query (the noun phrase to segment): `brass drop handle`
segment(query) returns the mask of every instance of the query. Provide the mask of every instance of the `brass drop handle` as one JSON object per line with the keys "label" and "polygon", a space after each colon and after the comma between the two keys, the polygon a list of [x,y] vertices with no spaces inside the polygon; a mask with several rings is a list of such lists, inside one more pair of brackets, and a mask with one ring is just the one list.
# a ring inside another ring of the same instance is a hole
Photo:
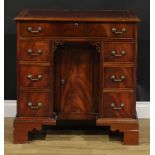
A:
{"label": "brass drop handle", "polygon": [[116,107],[115,103],[111,103],[111,107],[115,110],[119,110],[123,109],[124,105],[124,103],[121,103],[119,107]]}
{"label": "brass drop handle", "polygon": [[63,86],[65,84],[65,80],[64,79],[60,79],[62,80],[60,81]]}
{"label": "brass drop handle", "polygon": [[42,31],[42,27],[39,26],[37,29],[38,30],[33,30],[33,28],[32,27],[28,27],[27,30],[32,33],[38,33]]}
{"label": "brass drop handle", "polygon": [[28,49],[27,52],[29,54],[33,56],[40,56],[38,55],[42,54],[42,50],[40,48],[38,51],[34,52],[33,51],[32,49]]}
{"label": "brass drop handle", "polygon": [[125,55],[126,51],[122,50],[120,54],[116,53],[117,52],[113,50],[112,52],[111,50],[111,54],[115,57],[123,57],[121,56]]}
{"label": "brass drop handle", "polygon": [[37,81],[42,79],[43,77],[41,74],[37,75],[37,78],[33,78],[32,74],[30,74],[26,77],[32,81]]}
{"label": "brass drop handle", "polygon": [[79,27],[79,23],[75,22],[77,23],[74,23],[74,27],[77,28]]}
{"label": "brass drop handle", "polygon": [[118,78],[117,80],[115,75],[113,75],[111,76],[111,80],[113,80],[115,82],[123,82],[121,81],[125,80],[126,77],[123,75],[121,75],[119,79]]}
{"label": "brass drop handle", "polygon": [[126,32],[126,28],[122,28],[121,31],[117,31],[117,29],[113,27],[112,30],[113,33],[116,34],[124,34],[122,33]]}
{"label": "brass drop handle", "polygon": [[42,105],[41,101],[40,103],[39,101],[36,106],[33,106],[32,102],[30,100],[27,105],[32,109],[39,109]]}

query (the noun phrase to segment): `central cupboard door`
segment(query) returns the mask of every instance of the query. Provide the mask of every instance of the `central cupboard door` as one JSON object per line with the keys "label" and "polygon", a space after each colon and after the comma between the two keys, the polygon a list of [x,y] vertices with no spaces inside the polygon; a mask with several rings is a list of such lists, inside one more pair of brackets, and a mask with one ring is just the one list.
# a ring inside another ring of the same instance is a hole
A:
{"label": "central cupboard door", "polygon": [[88,43],[66,43],[59,47],[56,52],[58,56],[56,58],[57,60],[56,65],[57,63],[57,67],[56,69],[57,75],[55,79],[60,87],[56,89],[59,91],[59,99],[57,100],[59,103],[58,110],[60,114],[60,118],[63,119],[73,119],[71,120],[78,119],[94,119],[98,104],[97,101],[97,94],[95,94],[97,87],[97,77],[98,79],[97,72],[97,52],[94,46],[93,46]]}

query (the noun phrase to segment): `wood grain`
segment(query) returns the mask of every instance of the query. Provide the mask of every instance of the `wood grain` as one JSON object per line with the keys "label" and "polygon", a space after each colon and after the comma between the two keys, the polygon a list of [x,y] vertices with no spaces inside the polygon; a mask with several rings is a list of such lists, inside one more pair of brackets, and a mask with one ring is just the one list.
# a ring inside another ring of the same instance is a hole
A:
{"label": "wood grain", "polygon": [[[133,72],[133,68],[129,67],[105,67],[104,70],[104,88],[131,88],[132,90],[133,86],[134,77]],[[118,80],[121,79],[121,76],[125,76],[125,79],[120,82],[116,82],[112,79],[111,78],[112,74],[113,75],[117,78],[114,79]]]}
{"label": "wood grain", "polygon": [[[103,96],[103,117],[120,118],[126,118],[124,117],[128,118],[133,117],[132,113],[133,97],[133,93],[123,92],[112,92],[110,93],[104,93]],[[112,107],[111,106],[112,102],[113,103],[117,106],[115,107],[120,107],[120,106],[123,102],[124,106],[124,107],[121,108],[123,109],[117,110],[116,110]]]}
{"label": "wood grain", "polygon": [[[48,117],[49,115],[49,107],[51,100],[50,101],[51,96],[50,98],[50,94],[49,92],[45,92],[41,91],[43,92],[36,91],[38,92],[32,91],[21,91],[20,94],[20,100],[19,98],[20,106],[20,116],[23,117]],[[32,104],[32,106],[36,107],[38,103],[41,103],[42,104],[40,108],[34,108],[32,109],[29,105],[28,107],[28,102],[31,102]]]}
{"label": "wood grain", "polygon": [[[24,87],[39,88],[49,88],[50,85],[48,84],[50,83],[49,78],[49,67],[37,66],[38,65],[34,66],[26,65],[21,65],[19,71],[20,69],[20,74],[19,72],[20,76],[19,75],[20,79],[20,87]],[[29,76],[31,73],[32,77],[32,78],[36,78],[37,80],[38,76],[38,75],[42,75],[42,78],[39,80],[34,81],[28,78],[28,74]]]}
{"label": "wood grain", "polygon": [[[29,61],[44,62],[48,62],[50,57],[50,42],[48,41],[37,40],[31,39],[27,39],[29,40],[21,40],[19,44],[19,52],[18,54],[19,60],[25,61]],[[29,48],[30,49],[32,50],[32,54],[38,54],[38,51],[41,50],[41,54],[37,55],[31,55],[31,53],[28,53]]]}
{"label": "wood grain", "polygon": [[[92,36],[97,37],[102,36],[102,37],[107,35],[104,29],[104,25],[102,26],[103,25],[99,23],[95,23],[75,22],[26,22],[21,24],[21,35],[24,36],[42,36],[49,37],[47,36],[54,37],[88,37]],[[32,33],[27,30],[30,26],[34,29],[32,30],[36,30],[39,28],[37,27],[42,27],[42,31],[41,31],[38,33]]]}
{"label": "wood grain", "polygon": [[[135,52],[135,43],[133,42],[108,42],[104,43],[104,61],[107,62],[134,62]],[[114,56],[114,54],[112,54],[112,51],[115,51],[116,54],[123,55],[121,56]],[[122,54],[122,51],[125,51],[125,54]]]}
{"label": "wood grain", "polygon": [[[39,22],[22,22],[20,26],[21,32],[21,36],[28,37],[26,36],[33,37],[31,36],[46,37],[92,37],[90,36],[97,37],[104,37],[123,38],[134,38],[134,33],[135,35],[133,24],[127,24],[121,23],[117,24],[113,23],[112,24],[102,23],[98,23],[86,22],[88,23],[82,22]],[[40,26],[42,29],[40,32],[36,33],[32,33],[28,31],[28,27],[32,27],[32,30],[37,31]],[[116,28],[117,33],[122,31],[122,28],[125,28],[126,30],[125,32],[116,34],[112,32],[112,28]],[[78,24],[78,26],[75,25]]]}
{"label": "wood grain", "polygon": [[[59,60],[61,60],[60,64],[60,75],[59,80],[61,92],[60,90],[61,97],[60,95],[60,112],[63,116],[65,113],[65,115],[69,114],[70,115],[70,119],[74,117],[73,115],[79,115],[79,118],[83,118],[80,115],[84,114],[91,115],[93,114],[95,118],[94,112],[95,114],[95,106],[93,102],[94,98],[93,91],[93,87],[95,88],[96,86],[94,82],[98,82],[97,81],[93,81],[94,67],[94,62],[95,54],[97,53],[96,49],[94,52],[94,47],[87,43],[86,44],[82,43],[79,44],[75,43],[65,44],[61,49],[57,50],[59,51],[61,55],[59,55]],[[61,83],[61,80],[64,80],[64,83]]]}

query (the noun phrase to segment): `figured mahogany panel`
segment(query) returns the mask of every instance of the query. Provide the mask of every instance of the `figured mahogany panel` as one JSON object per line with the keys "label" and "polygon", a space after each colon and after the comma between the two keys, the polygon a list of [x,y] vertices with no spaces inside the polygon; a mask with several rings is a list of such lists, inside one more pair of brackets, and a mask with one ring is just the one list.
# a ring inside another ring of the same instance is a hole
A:
{"label": "figured mahogany panel", "polygon": [[41,40],[43,41],[39,40],[40,41],[36,40],[29,39],[27,40],[21,40],[19,46],[19,58],[20,60],[29,61],[34,61],[38,62],[43,61],[50,61],[50,45],[49,41]]}
{"label": "figured mahogany panel", "polygon": [[20,110],[20,116],[23,117],[48,117],[49,115],[49,102],[51,97],[49,92],[37,91],[38,92],[34,91],[21,91],[20,94],[19,104]]}
{"label": "figured mahogany panel", "polygon": [[[49,88],[50,86],[50,79],[49,77],[50,69],[49,67],[34,65],[35,66],[29,65],[20,65],[19,69],[19,73],[20,87],[38,88]],[[31,78],[30,76],[31,74]]]}
{"label": "figured mahogany panel", "polygon": [[60,74],[58,79],[61,81],[59,81],[60,87],[60,110],[61,116],[62,118],[65,114],[65,118],[72,119],[74,118],[74,115],[76,115],[76,119],[80,118],[85,117],[85,119],[89,118],[83,115],[94,115],[95,111],[95,106],[93,102],[94,98],[93,93],[93,87],[95,87],[95,84],[93,80],[94,73],[93,68],[94,70],[94,59],[95,53],[97,53],[96,49],[91,45],[87,43],[67,43],[62,46],[58,48],[56,52],[59,52],[59,62],[60,68],[59,70]]}
{"label": "figured mahogany panel", "polygon": [[[91,37],[89,36],[98,37],[105,37],[124,38],[134,38],[134,27],[132,24],[116,23],[118,24],[109,24],[98,22],[99,23],[85,22],[80,22],[76,21],[78,22],[22,22],[20,26],[21,35],[24,36],[28,36],[49,37]],[[115,31],[113,33],[113,29],[114,27]],[[30,28],[31,28],[31,30],[27,30]],[[122,30],[125,29],[125,31]]]}
{"label": "figured mahogany panel", "polygon": [[131,67],[125,67],[121,66],[123,67],[104,67],[104,88],[130,88],[132,89],[134,85],[134,69]]}
{"label": "figured mahogany panel", "polygon": [[135,43],[131,42],[108,42],[104,43],[104,61],[107,62],[134,62],[135,54]]}
{"label": "figured mahogany panel", "polygon": [[104,92],[103,95],[103,116],[106,117],[112,117],[117,118],[126,117],[130,117],[134,116],[132,114],[133,96],[133,93],[129,92],[130,93],[126,92]]}

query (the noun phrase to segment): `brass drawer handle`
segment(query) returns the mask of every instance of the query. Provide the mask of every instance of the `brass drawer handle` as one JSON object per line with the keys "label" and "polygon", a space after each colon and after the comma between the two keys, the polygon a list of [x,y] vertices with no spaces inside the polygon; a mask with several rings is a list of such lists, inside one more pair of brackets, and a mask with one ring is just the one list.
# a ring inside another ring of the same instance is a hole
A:
{"label": "brass drawer handle", "polygon": [[113,27],[112,30],[113,33],[116,34],[124,34],[122,33],[126,32],[126,28],[122,28],[121,31],[117,31],[117,29]]}
{"label": "brass drawer handle", "polygon": [[124,105],[124,103],[122,103],[121,102],[120,107],[116,107],[115,103],[111,103],[111,107],[115,110],[119,110],[123,109]]}
{"label": "brass drawer handle", "polygon": [[39,109],[42,105],[41,101],[40,103],[39,101],[36,106],[33,106],[32,102],[30,102],[32,101],[28,102],[28,106],[32,109]]}
{"label": "brass drawer handle", "polygon": [[74,23],[74,27],[77,28],[79,27],[79,23],[75,22],[77,23]]}
{"label": "brass drawer handle", "polygon": [[39,49],[37,52],[33,52],[33,50],[32,49],[28,49],[27,52],[29,54],[33,56],[40,56],[38,55],[42,54],[42,50]]}
{"label": "brass drawer handle", "polygon": [[115,75],[112,75],[111,77],[111,81],[112,80],[115,82],[123,82],[121,81],[125,80],[126,77],[124,75],[120,76],[119,80],[118,78],[117,80]]}
{"label": "brass drawer handle", "polygon": [[37,75],[37,78],[33,78],[32,74],[30,74],[26,77],[32,81],[37,81],[42,79],[43,77],[41,74]]}
{"label": "brass drawer handle", "polygon": [[121,56],[125,55],[126,51],[122,50],[120,54],[117,54],[116,51],[112,50],[114,51],[111,51],[111,54],[115,57],[123,57]]}
{"label": "brass drawer handle", "polygon": [[60,80],[62,86],[63,85],[65,84],[65,80],[63,79]]}
{"label": "brass drawer handle", "polygon": [[33,28],[32,27],[28,27],[27,30],[32,33],[38,33],[42,31],[42,27],[38,27],[37,30],[33,30]]}

